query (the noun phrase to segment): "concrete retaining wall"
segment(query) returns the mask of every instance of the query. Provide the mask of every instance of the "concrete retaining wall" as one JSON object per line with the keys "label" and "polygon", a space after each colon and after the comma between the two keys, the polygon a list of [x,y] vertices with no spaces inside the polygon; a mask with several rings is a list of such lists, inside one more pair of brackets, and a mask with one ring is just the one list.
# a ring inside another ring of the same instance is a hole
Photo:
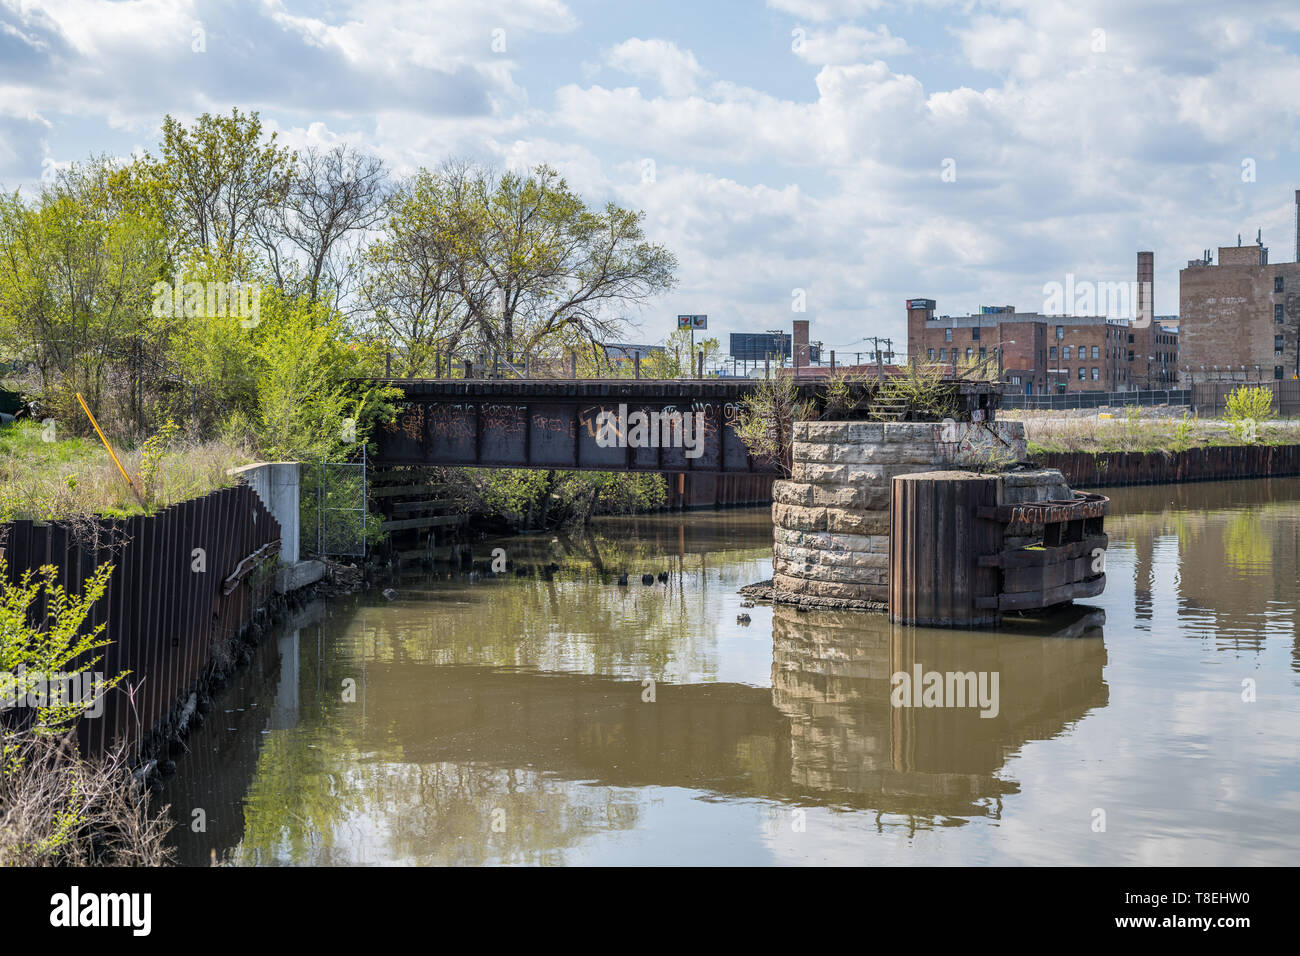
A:
{"label": "concrete retaining wall", "polygon": [[275,590],[279,593],[287,593],[316,582],[324,576],[324,564],[320,561],[300,561],[300,466],[298,462],[255,463],[230,471],[249,485],[280,524],[281,532],[281,566],[277,574]]}

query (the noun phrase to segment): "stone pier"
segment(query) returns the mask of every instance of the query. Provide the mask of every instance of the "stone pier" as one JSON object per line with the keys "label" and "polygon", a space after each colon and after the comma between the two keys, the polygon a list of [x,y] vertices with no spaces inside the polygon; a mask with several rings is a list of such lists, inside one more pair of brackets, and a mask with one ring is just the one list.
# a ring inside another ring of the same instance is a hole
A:
{"label": "stone pier", "polygon": [[891,479],[896,475],[954,468],[1003,472],[1003,492],[1006,503],[1069,498],[1070,492],[1059,472],[1052,470],[1006,470],[1027,459],[1023,423],[1009,420],[980,423],[931,423],[805,422],[794,425],[792,477],[773,483],[774,563],[772,598],[812,605],[884,609],[888,599],[889,508]]}

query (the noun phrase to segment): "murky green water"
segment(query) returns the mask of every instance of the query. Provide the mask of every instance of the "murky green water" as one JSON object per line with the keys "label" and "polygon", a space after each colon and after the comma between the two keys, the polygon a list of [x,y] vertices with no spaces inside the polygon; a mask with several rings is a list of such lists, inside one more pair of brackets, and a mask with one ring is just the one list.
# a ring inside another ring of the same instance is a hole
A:
{"label": "murky green water", "polygon": [[[1105,595],[1051,621],[998,634],[930,631],[891,626],[883,616],[742,607],[737,587],[770,576],[770,527],[765,509],[603,522],[588,539],[561,544],[547,537],[488,542],[521,563],[562,565],[552,579],[409,574],[390,603],[377,593],[314,608],[272,639],[219,700],[164,795],[180,823],[175,838],[182,863],[299,864],[974,864],[979,863],[1280,864],[1300,861],[1300,646],[1296,639],[1300,480],[1114,490]],[[891,707],[890,674],[924,672],[997,675],[996,706]],[[662,571],[669,581],[644,587],[640,575]]]}

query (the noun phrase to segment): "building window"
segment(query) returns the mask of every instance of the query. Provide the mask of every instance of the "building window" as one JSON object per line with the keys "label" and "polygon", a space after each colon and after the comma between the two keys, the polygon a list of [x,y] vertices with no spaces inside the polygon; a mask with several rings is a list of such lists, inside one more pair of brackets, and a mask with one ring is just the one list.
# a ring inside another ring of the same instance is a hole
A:
{"label": "building window", "polygon": [[980,341],[980,333],[981,331],[979,327],[972,327],[972,341]]}
{"label": "building window", "polygon": [[1091,346],[1091,358],[1095,360],[1099,359],[1100,355],[1100,351],[1098,346]]}
{"label": "building window", "polygon": [[1276,276],[1274,280],[1274,293],[1280,293],[1284,291],[1284,277],[1280,276]]}
{"label": "building window", "polygon": [[1281,380],[1283,377],[1283,366],[1274,366],[1274,374],[1273,376],[1275,380]]}
{"label": "building window", "polygon": [[1284,310],[1282,304],[1274,304],[1274,322],[1281,324],[1284,320]]}
{"label": "building window", "polygon": [[1071,354],[1072,348],[1071,346],[1063,346],[1063,354],[1062,356],[1064,360],[1068,360],[1072,358]]}
{"label": "building window", "polygon": [[1081,381],[1086,379],[1087,368],[1080,366],[1078,370],[1078,377]]}
{"label": "building window", "polygon": [[944,342],[952,342],[952,329],[951,328],[943,330],[945,335]]}
{"label": "building window", "polygon": [[984,360],[987,356],[987,347],[980,347],[979,352],[979,357]]}
{"label": "building window", "polygon": [[931,360],[935,359],[935,351],[932,347],[927,350],[927,358]]}
{"label": "building window", "polygon": [[1059,341],[1064,338],[1064,326],[1058,325],[1056,328],[1056,337]]}
{"label": "building window", "polygon": [[1022,381],[1021,376],[1011,376],[1011,384],[1016,385],[1021,385]]}
{"label": "building window", "polygon": [[1133,334],[1128,334],[1128,344],[1134,344],[1135,339]]}
{"label": "building window", "polygon": [[1094,382],[1099,380],[1099,368],[1094,366],[1091,370],[1091,378]]}
{"label": "building window", "polygon": [[1284,348],[1284,337],[1281,335],[1275,335],[1274,346],[1275,354],[1280,355]]}
{"label": "building window", "polygon": [[[1134,359],[1134,354],[1135,354],[1133,350],[1128,350],[1128,361],[1132,362]],[[1130,335],[1130,340],[1132,337]]]}
{"label": "building window", "polygon": [[947,348],[939,348],[939,357],[940,361],[946,361],[947,357]]}
{"label": "building window", "polygon": [[972,358],[973,354],[972,348],[966,348],[965,357],[968,361]]}
{"label": "building window", "polygon": [[1048,352],[1049,350],[1049,357],[1054,360],[1057,358],[1057,346],[1050,346]]}

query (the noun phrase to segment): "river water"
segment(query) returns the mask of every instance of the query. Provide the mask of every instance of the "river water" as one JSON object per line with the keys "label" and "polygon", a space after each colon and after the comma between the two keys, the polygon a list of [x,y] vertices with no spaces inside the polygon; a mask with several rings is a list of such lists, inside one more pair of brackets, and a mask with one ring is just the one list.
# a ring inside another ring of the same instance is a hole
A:
{"label": "river water", "polygon": [[[1083,607],[990,634],[892,627],[883,615],[743,606],[737,587],[770,577],[771,528],[766,508],[604,520],[582,539],[511,538],[475,546],[484,560],[499,546],[516,565],[561,566],[547,578],[414,572],[393,583],[395,599],[374,591],[310,608],[268,639],[218,699],[163,794],[176,819],[177,861],[190,865],[487,864],[1293,864],[1300,860],[1300,645],[1297,641],[1300,480],[1111,489],[1106,592]],[[901,707],[891,704],[891,674],[974,673],[984,682],[985,706],[925,706],[919,691]],[[662,573],[668,581],[645,586],[640,575]]]}

